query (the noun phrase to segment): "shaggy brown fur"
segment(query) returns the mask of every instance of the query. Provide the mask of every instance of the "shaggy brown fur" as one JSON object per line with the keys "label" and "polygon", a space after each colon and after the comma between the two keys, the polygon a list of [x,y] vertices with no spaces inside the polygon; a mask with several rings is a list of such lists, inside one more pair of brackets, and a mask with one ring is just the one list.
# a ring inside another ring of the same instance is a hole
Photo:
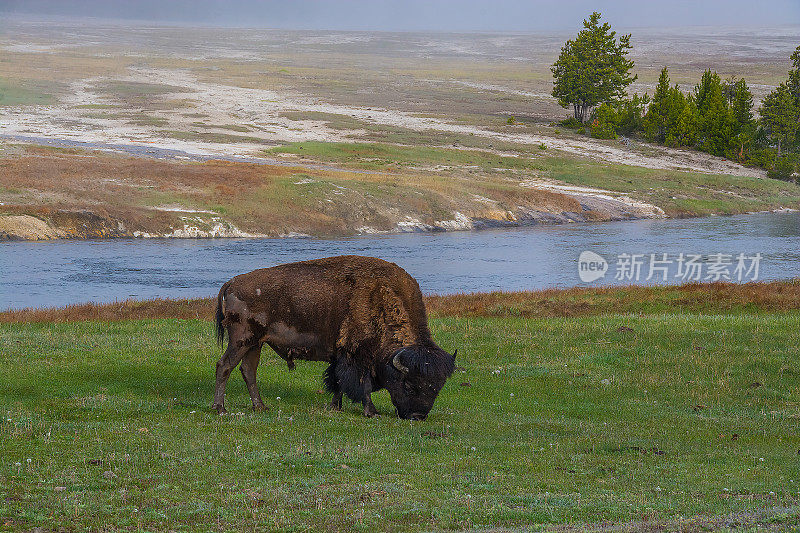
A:
{"label": "shaggy brown fur", "polygon": [[375,258],[352,256],[342,256],[282,265],[237,276],[224,284],[219,293],[216,318],[218,340],[222,341],[226,329],[229,339],[227,349],[218,363],[214,407],[223,413],[225,384],[231,371],[241,361],[241,370],[256,410],[263,407],[256,384],[255,375],[262,345],[267,344],[293,368],[295,359],[330,362],[325,378],[326,387],[334,394],[333,407],[340,408],[342,394],[364,404],[364,413],[369,416],[377,414],[369,393],[387,387],[400,416],[408,418],[425,418],[437,394],[452,371],[454,357],[434,344],[428,327],[425,306],[417,282],[397,265]]}

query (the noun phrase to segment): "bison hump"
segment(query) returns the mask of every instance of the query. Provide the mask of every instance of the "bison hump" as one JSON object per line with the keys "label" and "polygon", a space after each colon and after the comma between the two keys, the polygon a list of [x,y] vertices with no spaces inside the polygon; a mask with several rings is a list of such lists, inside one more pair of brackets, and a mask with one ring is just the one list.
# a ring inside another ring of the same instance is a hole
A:
{"label": "bison hump", "polygon": [[414,309],[410,309],[408,303],[391,286],[379,285],[370,289],[364,288],[354,291],[350,306],[349,312],[342,323],[336,347],[351,353],[355,352],[365,343],[373,344],[374,348],[392,346],[401,346],[419,343],[421,333],[419,326],[414,319]]}

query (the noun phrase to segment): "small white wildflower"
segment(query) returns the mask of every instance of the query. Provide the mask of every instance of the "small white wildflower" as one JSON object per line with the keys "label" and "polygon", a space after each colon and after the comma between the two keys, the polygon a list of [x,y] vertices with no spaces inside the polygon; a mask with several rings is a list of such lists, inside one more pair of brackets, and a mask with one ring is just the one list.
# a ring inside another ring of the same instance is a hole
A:
{"label": "small white wildflower", "polygon": [[31,458],[27,458],[27,463],[30,464],[31,464],[32,460]]}
{"label": "small white wildflower", "polygon": [[472,452],[473,451],[476,451],[476,447],[472,446],[474,447],[471,447]]}
{"label": "small white wildflower", "polygon": [[20,462],[16,462],[15,465],[16,467],[20,467],[21,465],[21,463]]}
{"label": "small white wildflower", "polygon": [[760,462],[762,462],[766,460],[762,457],[760,458],[759,459]]}
{"label": "small white wildflower", "polygon": [[197,412],[194,410],[189,412],[191,413],[189,414],[194,414]]}
{"label": "small white wildflower", "polygon": [[281,400],[281,397],[276,397],[276,400],[279,401]]}

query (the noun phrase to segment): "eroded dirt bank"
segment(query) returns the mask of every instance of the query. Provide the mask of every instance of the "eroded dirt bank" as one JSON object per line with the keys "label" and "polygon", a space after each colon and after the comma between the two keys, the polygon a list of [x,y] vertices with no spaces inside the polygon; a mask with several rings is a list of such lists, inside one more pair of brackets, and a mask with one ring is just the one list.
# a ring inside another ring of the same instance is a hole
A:
{"label": "eroded dirt bank", "polygon": [[[166,206],[163,213],[175,214],[159,224],[148,224],[122,219],[105,211],[101,214],[86,210],[81,211],[33,209],[27,214],[0,215],[0,240],[104,239],[109,238],[261,238],[276,237],[349,236],[363,234],[478,230],[490,228],[531,226],[541,224],[555,224],[650,218],[660,218],[664,216],[659,207],[635,202],[623,196],[617,198],[603,194],[582,193],[574,196],[563,195],[566,201],[575,201],[575,211],[559,211],[555,209],[519,206],[513,211],[491,205],[496,203],[486,198],[487,208],[472,211],[469,216],[457,211],[453,213],[452,219],[431,220],[423,213],[413,211],[409,214],[391,213],[375,213],[376,217],[384,218],[382,226],[357,225],[360,221],[352,219],[343,224],[341,234],[317,234],[283,228],[280,232],[266,227],[263,232],[244,231],[231,222],[213,213],[197,213],[179,206]],[[340,209],[365,209],[365,206],[336,206]],[[307,230],[303,226],[296,230]],[[370,223],[365,217],[364,224]]]}
{"label": "eroded dirt bank", "polygon": [[233,238],[305,236],[332,237],[386,233],[472,230],[485,228],[665,217],[659,207],[621,193],[585,187],[573,187],[521,170],[432,171],[415,168],[369,171],[298,162],[293,165],[260,164],[226,161],[182,162],[73,150],[13,146],[15,151],[0,159],[0,240],[94,239],[101,238]]}

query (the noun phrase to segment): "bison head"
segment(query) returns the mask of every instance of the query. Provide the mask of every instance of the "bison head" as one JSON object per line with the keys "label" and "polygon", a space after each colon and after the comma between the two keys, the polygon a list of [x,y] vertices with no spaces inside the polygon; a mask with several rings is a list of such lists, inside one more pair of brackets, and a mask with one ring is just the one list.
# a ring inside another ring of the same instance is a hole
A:
{"label": "bison head", "polygon": [[384,382],[399,417],[404,419],[423,420],[427,417],[438,394],[453,371],[456,353],[450,354],[435,345],[433,346],[414,346],[401,348],[395,352],[386,364],[387,375]]}

